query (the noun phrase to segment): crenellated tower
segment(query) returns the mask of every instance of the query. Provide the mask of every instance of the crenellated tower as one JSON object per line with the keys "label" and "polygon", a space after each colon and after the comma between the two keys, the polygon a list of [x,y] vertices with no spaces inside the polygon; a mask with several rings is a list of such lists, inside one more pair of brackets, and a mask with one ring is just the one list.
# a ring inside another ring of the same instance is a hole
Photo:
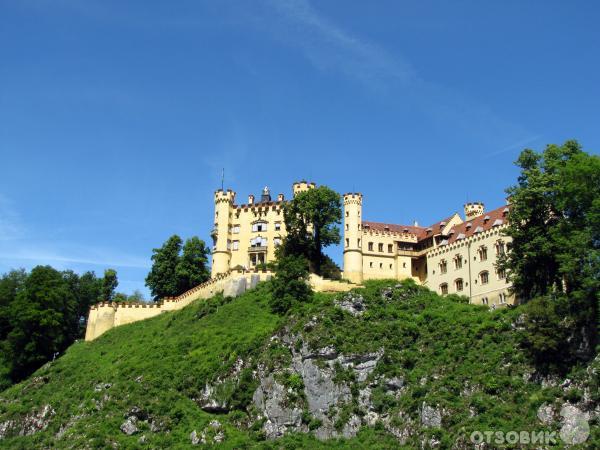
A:
{"label": "crenellated tower", "polygon": [[232,212],[236,194],[231,190],[224,191],[220,189],[215,192],[214,200],[215,204],[215,210],[214,227],[211,234],[213,239],[212,263],[211,274],[211,278],[221,273],[226,273],[230,268],[230,258],[231,258],[229,237]]}
{"label": "crenellated tower", "polygon": [[362,236],[362,194],[358,193],[349,193],[343,195],[344,213],[344,278],[354,283],[362,283],[363,279],[363,263],[362,244],[361,240]]}
{"label": "crenellated tower", "polygon": [[316,184],[313,182],[309,182],[302,180],[303,181],[295,182],[293,184],[293,195],[294,197],[299,193],[316,187]]}
{"label": "crenellated tower", "polygon": [[484,214],[485,208],[483,202],[471,202],[464,205],[465,220],[468,221],[473,219]]}

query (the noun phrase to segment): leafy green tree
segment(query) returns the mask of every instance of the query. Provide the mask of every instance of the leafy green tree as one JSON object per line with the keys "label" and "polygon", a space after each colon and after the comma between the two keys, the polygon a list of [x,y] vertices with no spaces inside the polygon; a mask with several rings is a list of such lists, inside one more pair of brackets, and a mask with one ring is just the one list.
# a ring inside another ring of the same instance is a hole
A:
{"label": "leafy green tree", "polygon": [[304,257],[309,263],[309,270],[321,275],[321,267],[324,261],[323,248],[340,242],[340,230],[338,226],[342,216],[340,195],[326,186],[320,186],[297,194],[286,206],[284,210],[284,219],[287,231],[287,235],[279,249],[279,255],[284,256],[295,255]]}
{"label": "leafy green tree", "polygon": [[104,301],[113,301],[116,289],[118,285],[118,279],[116,270],[112,269],[105,269],[104,276],[102,286],[102,296]]}
{"label": "leafy green tree", "polygon": [[175,296],[179,294],[179,286],[177,274],[177,268],[179,261],[179,256],[182,245],[182,239],[177,235],[173,235],[164,243],[162,247],[153,249],[153,253],[152,258],[153,264],[150,272],[146,278],[146,284],[149,288],[155,301],[168,296]]}
{"label": "leafy green tree", "polygon": [[[549,145],[541,154],[526,148],[515,162],[521,169],[517,184],[507,190],[511,203],[506,234],[512,238],[512,248],[499,263],[507,272],[517,298],[524,303],[544,296],[528,308],[525,342],[536,360],[557,365],[571,364],[578,358],[591,356],[597,337],[598,302],[600,289],[600,157],[586,153],[576,141],[567,141],[563,146]],[[565,338],[563,333],[558,331],[558,323],[569,325],[569,352],[565,351],[558,341]],[[547,310],[546,319],[541,320],[543,309]],[[555,326],[546,325],[554,318]],[[565,301],[566,307],[557,307]]]}
{"label": "leafy green tree", "polygon": [[76,335],[78,324],[76,298],[63,274],[48,266],[37,266],[32,270],[23,287],[17,294],[11,305],[10,321],[11,329],[7,337],[9,354],[12,364],[12,377],[15,381],[27,376],[57,353],[64,351],[72,342],[72,336]]}
{"label": "leafy green tree", "polygon": [[182,254],[179,259],[176,268],[176,274],[178,282],[178,295],[204,282],[210,278],[210,274],[207,266],[208,262],[208,256],[209,250],[204,241],[195,236],[187,240],[183,246]]}
{"label": "leafy green tree", "polygon": [[128,297],[127,301],[132,302],[141,302],[145,301],[143,293],[139,290],[134,290],[134,292],[130,295]]}
{"label": "leafy green tree", "polygon": [[295,303],[300,303],[309,301],[312,297],[312,291],[308,283],[309,272],[307,260],[302,256],[289,255],[278,258],[274,264],[275,268],[275,275],[272,280],[272,288],[270,305],[273,312],[279,314],[286,314]]}
{"label": "leafy green tree", "polygon": [[10,306],[14,301],[19,291],[23,289],[27,275],[24,269],[13,270],[8,273],[3,275],[0,279],[0,341],[4,340],[11,328],[10,325]]}

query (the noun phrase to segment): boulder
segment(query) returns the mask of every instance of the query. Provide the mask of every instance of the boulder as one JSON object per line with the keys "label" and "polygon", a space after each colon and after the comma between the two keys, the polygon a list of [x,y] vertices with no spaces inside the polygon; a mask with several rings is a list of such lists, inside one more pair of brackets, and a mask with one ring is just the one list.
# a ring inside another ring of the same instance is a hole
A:
{"label": "boulder", "polygon": [[430,406],[423,402],[421,410],[421,423],[423,427],[428,428],[432,427],[439,428],[441,427],[442,419],[441,411],[438,409]]}
{"label": "boulder", "polygon": [[363,314],[366,309],[364,299],[360,294],[349,292],[341,298],[334,301],[334,304],[341,309],[348,312],[354,316],[359,316]]}
{"label": "boulder", "polygon": [[125,434],[128,435],[132,435],[139,431],[136,424],[138,419],[134,416],[127,418],[127,420],[120,426],[120,430]]}

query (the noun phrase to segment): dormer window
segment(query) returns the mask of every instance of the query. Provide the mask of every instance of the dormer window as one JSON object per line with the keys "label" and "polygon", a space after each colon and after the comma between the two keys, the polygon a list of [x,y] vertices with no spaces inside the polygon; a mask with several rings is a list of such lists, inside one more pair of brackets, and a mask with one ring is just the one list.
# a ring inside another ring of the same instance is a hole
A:
{"label": "dormer window", "polygon": [[509,212],[509,208],[507,207],[506,206],[503,210],[503,216],[506,216],[508,213]]}
{"label": "dormer window", "polygon": [[466,229],[469,230],[472,226],[472,222],[471,224],[470,222],[466,224]]}
{"label": "dormer window", "polygon": [[484,223],[486,223],[490,220],[490,216],[488,215],[487,214],[484,218]]}
{"label": "dormer window", "polygon": [[390,231],[389,226],[384,226],[384,231],[388,231],[389,232]]}

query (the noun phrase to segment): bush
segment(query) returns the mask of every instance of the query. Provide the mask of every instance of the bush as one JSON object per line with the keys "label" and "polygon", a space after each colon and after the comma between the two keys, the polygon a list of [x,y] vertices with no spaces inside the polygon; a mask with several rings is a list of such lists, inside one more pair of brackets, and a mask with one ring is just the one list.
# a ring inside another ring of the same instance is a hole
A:
{"label": "bush", "polygon": [[277,314],[284,314],[288,312],[294,303],[300,303],[309,301],[312,297],[312,291],[308,283],[308,263],[306,259],[302,257],[290,255],[280,258],[275,265],[275,275],[272,281],[272,294],[270,304],[272,311]]}

